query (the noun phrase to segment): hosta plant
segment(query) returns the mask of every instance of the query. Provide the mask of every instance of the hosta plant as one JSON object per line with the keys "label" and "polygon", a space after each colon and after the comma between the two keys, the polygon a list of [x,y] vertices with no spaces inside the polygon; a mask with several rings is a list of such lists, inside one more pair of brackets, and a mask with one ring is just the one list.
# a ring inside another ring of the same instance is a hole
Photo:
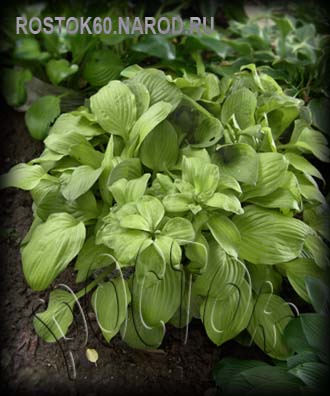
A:
{"label": "hosta plant", "polygon": [[329,290],[321,280],[306,276],[305,281],[306,288],[316,313],[304,313],[291,321],[284,330],[284,336],[287,343],[295,353],[284,362],[273,359],[271,364],[255,360],[241,360],[234,358],[225,358],[218,363],[213,371],[214,379],[217,385],[219,395],[236,395],[242,393],[258,395],[273,394],[290,390],[290,393],[295,395],[320,394],[321,389],[325,388],[328,382],[328,374],[329,354],[327,333],[329,301]]}
{"label": "hosta plant", "polygon": [[286,95],[273,78],[258,71],[254,64],[242,66],[240,72],[220,79],[210,72],[199,75],[187,74],[174,78],[158,70],[132,66],[122,71],[122,80],[111,81],[91,97],[84,107],[60,116],[51,129],[42,155],[26,164],[18,164],[2,177],[2,187],[16,187],[30,191],[33,199],[34,220],[21,246],[23,272],[30,287],[40,292],[55,284],[57,276],[69,266],[74,265],[78,284],[84,282],[75,294],[59,288],[50,291],[48,308],[34,319],[35,330],[45,341],[52,342],[66,334],[73,320],[73,310],[79,298],[91,292],[91,304],[104,337],[108,342],[118,334],[132,347],[155,348],[162,344],[167,322],[179,327],[187,326],[192,318],[200,318],[210,339],[218,346],[247,329],[252,341],[274,358],[285,359],[292,353],[283,336],[284,329],[294,316],[292,308],[281,296],[281,285],[284,277],[300,297],[309,303],[310,298],[304,282],[306,276],[323,279],[327,270],[327,204],[318,186],[324,183],[322,176],[307,158],[314,157],[327,162],[329,153],[324,136],[316,127],[308,109],[301,100]]}

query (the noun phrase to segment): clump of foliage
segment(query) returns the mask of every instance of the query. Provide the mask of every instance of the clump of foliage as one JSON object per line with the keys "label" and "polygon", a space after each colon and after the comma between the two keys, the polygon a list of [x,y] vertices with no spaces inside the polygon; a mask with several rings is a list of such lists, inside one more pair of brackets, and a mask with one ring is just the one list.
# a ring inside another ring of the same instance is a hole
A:
{"label": "clump of foliage", "polygon": [[176,79],[156,69],[131,66],[122,72],[123,80],[112,80],[91,97],[86,105],[59,117],[50,130],[43,153],[28,163],[15,165],[1,180],[2,187],[16,187],[30,191],[33,199],[34,221],[21,246],[23,271],[29,286],[35,290],[46,290],[73,260],[78,282],[88,282],[76,295],[61,289],[51,290],[48,310],[38,314],[34,322],[37,333],[46,341],[53,342],[66,334],[73,320],[72,310],[78,299],[93,290],[91,301],[101,330],[108,343],[118,332],[131,347],[156,348],[162,343],[167,322],[179,327],[187,325],[192,318],[200,318],[209,337],[217,346],[237,336],[246,329],[255,343],[271,357],[283,360],[292,354],[292,347],[283,336],[284,329],[295,320],[293,311],[281,296],[281,285],[284,277],[300,297],[309,303],[311,299],[303,279],[306,275],[323,280],[329,266],[326,242],[329,238],[327,203],[319,188],[325,180],[308,159],[313,156],[322,161],[330,161],[325,136],[318,130],[310,111],[301,100],[287,95],[271,76],[258,70],[254,64],[247,64],[237,73],[220,79],[212,73],[195,74],[185,73]]}
{"label": "clump of foliage", "polygon": [[289,323],[284,332],[284,337],[294,354],[287,359],[285,363],[274,360],[272,365],[257,360],[241,360],[233,358],[226,358],[219,362],[214,370],[214,378],[219,390],[218,394],[235,395],[242,393],[261,395],[290,391],[294,395],[314,394],[325,388],[328,383],[329,346],[327,334],[329,309],[329,290],[320,280],[306,276],[305,281],[307,292],[311,300],[316,313],[303,313]]}
{"label": "clump of foliage", "polygon": [[329,60],[329,36],[318,34],[313,23],[307,23],[290,15],[284,15],[275,11],[266,13],[260,13],[241,22],[231,20],[229,26],[220,42],[224,45],[222,52],[224,60],[219,66],[215,65],[211,68],[222,75],[238,71],[241,65],[252,62],[262,67],[262,71],[270,75],[274,78],[293,95],[303,97],[307,102],[311,96],[329,95],[328,87],[326,83],[327,68]]}
{"label": "clump of foliage", "polygon": [[[62,7],[44,4],[21,7],[12,10],[2,24],[3,45],[1,49],[3,57],[1,73],[1,90],[8,104],[26,112],[26,123],[31,136],[42,141],[48,134],[50,127],[61,113],[70,111],[83,104],[85,99],[112,80],[118,79],[122,69],[131,64],[152,65],[179,77],[183,72],[202,74],[206,70],[214,73],[221,77],[238,71],[242,65],[252,63],[263,67],[262,71],[270,75],[284,87],[291,96],[302,97],[307,103],[311,97],[329,95],[328,89],[326,84],[329,42],[328,37],[317,33],[314,25],[276,11],[247,18],[242,7],[237,7],[238,13],[233,12],[229,13],[232,17],[227,28],[223,28],[224,23],[216,17],[215,31],[211,34],[184,34],[172,33],[165,35],[142,34],[124,35],[101,34],[97,35],[70,35],[64,29],[60,32],[56,30],[53,34],[23,35],[15,35],[15,17],[19,15],[44,17],[57,15],[68,16],[77,15],[110,16],[114,19],[119,16],[132,16],[136,14],[134,5],[126,2],[116,2],[109,6],[92,1],[85,4],[74,4]],[[185,7],[194,7],[189,3],[169,8],[164,2],[154,2],[152,13],[156,18],[190,14]],[[215,15],[219,5],[209,1],[200,11],[204,15]],[[324,98],[320,101],[314,101],[311,107],[315,111],[327,107],[328,103]],[[139,16],[149,15],[150,10],[147,4],[139,4]],[[236,7],[224,6],[221,12],[227,11]]]}

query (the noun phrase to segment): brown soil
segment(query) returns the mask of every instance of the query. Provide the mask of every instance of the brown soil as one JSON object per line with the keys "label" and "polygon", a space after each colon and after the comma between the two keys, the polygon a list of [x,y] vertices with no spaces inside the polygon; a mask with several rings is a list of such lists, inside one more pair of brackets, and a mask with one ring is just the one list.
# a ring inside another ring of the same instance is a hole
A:
{"label": "brown soil", "polygon": [[[91,396],[101,394],[124,395],[211,395],[216,393],[212,379],[212,369],[217,361],[227,354],[249,358],[263,357],[261,352],[253,348],[244,348],[231,341],[219,349],[207,338],[201,323],[197,321],[190,324],[188,342],[183,344],[184,330],[169,328],[159,352],[146,352],[129,348],[119,338],[112,341],[110,345],[104,345],[98,334],[90,330],[88,347],[97,349],[99,356],[97,366],[87,361],[85,354],[86,347],[82,346],[83,335],[81,329],[74,342],[62,342],[63,354],[58,344],[47,344],[37,338],[32,325],[33,311],[41,304],[39,298],[47,299],[48,293],[37,293],[28,288],[25,282],[21,268],[19,245],[32,222],[31,200],[29,193],[12,189],[2,192],[1,236],[0,249],[2,261],[0,283],[2,294],[0,300],[2,316],[1,320],[2,330],[0,334],[1,355],[2,387],[16,395],[22,394],[44,395],[63,394]],[[24,126],[24,115],[4,107],[1,115],[2,137],[5,152],[1,156],[1,174],[16,163],[26,161],[41,153],[42,143],[31,140]],[[75,381],[69,378],[64,356],[68,357],[70,347],[75,358],[77,375]],[[75,288],[72,267],[59,277],[61,281]],[[77,312],[77,328],[82,329]],[[96,329],[96,324],[91,317],[90,324]],[[90,310],[86,305],[86,312]]]}

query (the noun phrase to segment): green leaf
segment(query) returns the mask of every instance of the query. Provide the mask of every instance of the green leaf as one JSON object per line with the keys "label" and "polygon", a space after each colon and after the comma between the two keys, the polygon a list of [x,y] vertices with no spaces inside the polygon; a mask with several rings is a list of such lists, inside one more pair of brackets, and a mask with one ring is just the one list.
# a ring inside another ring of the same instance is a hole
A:
{"label": "green leaf", "polygon": [[88,139],[104,134],[104,132],[101,127],[97,125],[93,115],[87,111],[85,107],[81,107],[75,112],[61,114],[50,129],[50,134],[66,134],[70,132],[75,132],[81,135],[86,137]]}
{"label": "green leaf", "polygon": [[163,59],[170,60],[174,60],[176,55],[175,54],[175,46],[165,37],[161,35],[147,35],[142,37],[142,39],[137,43],[130,48],[134,51],[141,52],[145,54]]}
{"label": "green leaf", "polygon": [[318,391],[326,386],[328,382],[328,365],[318,362],[307,362],[297,366],[289,371],[290,373],[294,375],[305,383],[307,387]]}
{"label": "green leaf", "polygon": [[100,283],[92,296],[92,306],[95,313],[98,325],[99,326],[106,341],[109,342],[119,331],[120,327],[127,317],[127,307],[131,300],[131,295],[126,281],[122,278],[115,278],[108,282]]}
{"label": "green leaf", "polygon": [[227,124],[232,116],[234,115],[241,129],[244,129],[250,126],[255,124],[254,114],[256,109],[257,104],[256,95],[246,88],[240,88],[235,91],[228,96],[224,103],[222,107],[221,116],[221,120],[223,124]]}
{"label": "green leaf", "polygon": [[153,242],[145,249],[138,254],[135,270],[133,282],[139,284],[137,291],[141,297],[142,290],[140,290],[140,285],[142,289],[148,288],[156,283],[158,279],[163,279],[166,269],[166,259],[162,249],[159,249],[159,243]]}
{"label": "green leaf", "polygon": [[328,308],[329,302],[329,290],[326,284],[322,280],[317,278],[312,275],[305,276],[305,282],[308,296],[316,312],[321,313],[326,313]]}
{"label": "green leaf", "polygon": [[69,178],[66,185],[62,189],[62,193],[65,198],[70,201],[76,200],[79,197],[91,189],[96,182],[100,176],[102,172],[102,168],[97,169],[93,169],[92,167],[86,165],[82,165],[75,168],[73,172]]}
{"label": "green leaf", "polygon": [[0,180],[0,189],[11,187],[19,188],[25,190],[33,190],[40,182],[44,178],[46,174],[45,170],[41,166],[37,165],[29,165],[24,163],[20,163],[12,167],[8,173],[1,175]]}
{"label": "green leaf", "polygon": [[330,263],[329,262],[329,255],[328,246],[319,236],[315,235],[308,235],[308,236],[305,240],[304,247],[306,248],[307,252],[306,252],[309,257],[313,258],[318,267],[325,270],[329,267]]}
{"label": "green leaf", "polygon": [[226,255],[223,249],[213,240],[210,245],[207,265],[203,272],[197,276],[192,287],[193,291],[198,295],[207,297],[208,296],[215,298],[225,299],[233,293],[234,287],[239,287],[244,279],[245,270],[243,265],[233,257]]}
{"label": "green leaf", "polygon": [[307,225],[299,220],[282,215],[275,211],[262,209],[252,205],[244,208],[246,212],[241,216],[236,215],[233,220],[241,235],[241,241],[239,249],[239,257],[255,264],[276,264],[292,260],[299,256],[302,250],[304,241],[307,235],[310,231]]}
{"label": "green leaf", "polygon": [[257,294],[271,290],[276,293],[280,290],[282,281],[282,277],[280,273],[276,270],[274,266],[263,265],[261,264],[256,265],[249,263],[247,265],[249,274],[251,278],[252,285],[254,290]]}
{"label": "green leaf", "polygon": [[124,178],[125,179],[129,180],[139,178],[142,174],[141,162],[140,162],[139,158],[130,158],[120,162],[119,164],[115,166],[111,172],[109,182],[110,185],[112,185],[117,181]]}
{"label": "green leaf", "polygon": [[207,199],[213,195],[217,188],[220,176],[219,175],[219,169],[216,165],[212,164],[208,164],[200,158],[189,158],[184,155],[182,162],[182,180],[187,182],[191,184],[194,188],[196,194],[200,194]]}
{"label": "green leaf", "polygon": [[178,193],[176,194],[171,194],[164,197],[163,202],[166,211],[175,213],[188,211],[190,209],[190,205],[193,201],[193,199],[192,194],[186,193]]}
{"label": "green leaf", "polygon": [[173,111],[178,105],[182,98],[182,94],[180,90],[172,83],[167,80],[166,75],[162,71],[155,69],[147,69],[137,72],[133,78],[134,81],[138,81],[146,86],[150,94],[150,105],[153,105],[161,101],[163,101],[171,104],[171,111]]}
{"label": "green leaf", "polygon": [[44,312],[39,313],[34,317],[33,322],[36,333],[46,342],[52,343],[65,336],[69,328],[73,321],[73,312],[72,312],[75,300],[72,294],[64,290],[58,289],[50,292],[48,307]]}
{"label": "green leaf", "polygon": [[314,349],[310,345],[305,335],[302,327],[301,316],[300,316],[293,319],[289,322],[285,328],[284,332],[284,336],[288,346],[294,351],[298,353],[304,353],[312,351]]}
{"label": "green leaf", "polygon": [[321,235],[326,240],[330,239],[329,229],[330,231],[330,214],[328,206],[325,202],[323,205],[318,204],[318,205],[311,208],[305,208],[303,213],[303,217],[304,221]]}
{"label": "green leaf", "polygon": [[258,178],[256,184],[253,186],[243,186],[243,201],[247,201],[251,198],[258,197],[262,197],[267,195],[273,192],[280,187],[283,181],[283,176],[288,166],[288,162],[282,154],[278,153],[258,153],[259,164],[258,169]]}
{"label": "green leaf", "polygon": [[[53,128],[51,128],[50,132],[46,139],[45,139],[44,143],[47,149],[55,153],[62,154],[63,156],[69,154],[71,149],[76,146],[84,144],[90,144],[83,136],[78,133],[74,131],[68,131],[64,134],[52,133]],[[67,125],[67,120],[60,120],[65,122]],[[57,127],[55,122],[54,126]],[[56,132],[58,129],[56,128]]]}
{"label": "green leaf", "polygon": [[109,248],[103,245],[95,245],[95,236],[90,236],[92,237],[87,238],[83,246],[78,255],[77,259],[75,263],[75,268],[78,272],[76,279],[76,283],[85,281],[87,278],[91,276],[94,270],[99,268],[103,268],[112,264],[113,260],[109,255],[113,253]]}
{"label": "green leaf", "polygon": [[234,224],[228,217],[224,216],[216,215],[209,220],[207,224],[213,236],[217,242],[226,253],[236,258],[240,243],[241,239],[239,231]]}
{"label": "green leaf", "polygon": [[103,129],[114,134],[123,137],[126,141],[128,138],[128,134],[136,119],[136,104],[135,97],[129,88],[124,83],[116,80],[110,82],[90,98],[91,111],[95,114],[97,122],[101,125]]}
{"label": "green leaf", "polygon": [[271,294],[263,293],[258,296],[254,308],[248,328],[252,340],[266,353],[270,356],[279,360],[285,360],[291,353],[287,345],[283,336],[284,329],[291,319],[293,314],[288,304],[279,296]]}
{"label": "green leaf", "polygon": [[271,193],[265,196],[250,198],[249,199],[250,202],[262,207],[269,208],[278,208],[285,212],[285,210],[289,209],[297,211],[301,211],[302,206],[302,202],[301,191],[298,181],[296,177],[291,171],[287,171],[284,175],[282,179],[282,183],[280,187]]}
{"label": "green leaf", "polygon": [[141,197],[139,201],[137,201],[136,205],[137,209],[141,216],[145,218],[152,229],[155,230],[159,224],[165,214],[165,210],[161,202],[157,198],[150,196],[144,195],[146,196]]}
{"label": "green leaf", "polygon": [[[288,369],[291,369],[297,366],[302,363],[309,362],[314,362],[312,361],[318,362],[319,360],[318,356],[313,352],[307,351],[308,352],[304,352],[291,356],[287,361],[287,365]],[[291,320],[290,324],[292,322]]]}
{"label": "green leaf", "polygon": [[27,69],[9,69],[5,68],[1,69],[0,86],[1,92],[9,106],[16,107],[23,105],[26,101],[27,97],[27,92],[26,88],[27,82],[32,79],[32,73]]}
{"label": "green leaf", "polygon": [[[152,286],[143,288],[141,291],[142,296],[141,307],[141,313],[146,324],[150,326],[157,326],[162,322],[167,323],[175,313],[179,307],[181,302],[181,277],[183,276],[183,272],[178,270],[173,269],[171,265],[167,265],[163,279],[157,279],[154,274],[155,282]],[[153,303],[149,304],[151,300]],[[138,296],[134,297],[138,299]]]}
{"label": "green leaf", "polygon": [[37,209],[36,211],[39,217],[45,221],[47,220],[48,216],[54,213],[59,213],[66,212],[70,214],[76,219],[85,223],[95,222],[95,220],[99,215],[99,210],[94,194],[90,191],[84,194],[74,201],[66,201],[60,191],[60,185],[55,185],[42,192],[45,187],[44,180],[33,191],[34,198],[37,204]]}
{"label": "green leaf", "polygon": [[209,247],[208,243],[206,239],[201,232],[195,238],[194,243],[188,244],[185,247],[185,251],[186,257],[192,262],[188,266],[189,271],[191,272],[200,274],[206,269],[208,261]]}
{"label": "green leaf", "polygon": [[324,178],[323,177],[316,167],[315,167],[308,161],[303,157],[299,155],[292,153],[289,152],[285,154],[285,155],[291,166],[292,166],[296,169],[308,175],[318,178],[324,182]]}
{"label": "green leaf", "polygon": [[205,205],[213,208],[222,209],[229,212],[233,212],[237,214],[241,214],[244,212],[241,206],[241,204],[239,200],[235,195],[231,194],[227,194],[216,192],[212,197],[205,202]]}
{"label": "green leaf", "polygon": [[130,139],[133,144],[137,139],[137,146],[135,150],[138,151],[141,145],[144,140],[156,126],[162,122],[167,117],[171,110],[170,104],[165,102],[158,102],[150,107],[146,112],[142,114],[133,127],[130,134]]}
{"label": "green leaf", "polygon": [[70,76],[74,74],[78,71],[78,65],[74,64],[70,65],[70,63],[65,59],[61,59],[57,60],[55,59],[51,59],[46,65],[46,72],[48,76],[49,79],[53,85],[58,85]]}
{"label": "green leaf", "polygon": [[237,180],[246,184],[255,185],[258,177],[258,164],[259,166],[258,156],[254,149],[250,146],[246,144],[232,144],[222,146],[218,149],[214,157],[216,162],[220,169],[220,174],[222,177],[222,174],[233,177]]}
{"label": "green leaf", "polygon": [[313,125],[326,134],[329,134],[329,121],[325,115],[327,113],[329,106],[329,99],[324,96],[324,97],[317,98],[313,98],[309,101],[308,106],[312,114],[312,121]]}
{"label": "green leaf", "polygon": [[201,306],[201,317],[207,333],[210,339],[218,346],[239,334],[243,330],[245,329],[248,323],[253,309],[250,289],[248,284],[245,280],[237,287],[232,286],[230,295],[225,299],[220,293],[215,299],[208,296]]}
{"label": "green leaf", "polygon": [[301,192],[302,197],[306,200],[318,205],[319,204],[325,204],[325,198],[321,192],[320,191],[318,185],[314,179],[310,176],[305,174],[299,173],[301,174],[296,174],[296,177],[299,183],[299,188]]}
{"label": "green leaf", "polygon": [[222,138],[223,134],[223,127],[219,120],[213,117],[206,117],[202,121],[196,128],[193,132],[193,141],[190,147],[203,148],[209,147],[214,145]]}
{"label": "green leaf", "polygon": [[290,394],[299,394],[301,386],[301,381],[287,371],[288,370],[284,367],[266,365],[263,366],[251,368],[245,371],[241,374],[252,387],[249,394],[263,395],[267,395],[278,394],[282,392],[287,392]]}
{"label": "green leaf", "polygon": [[177,134],[170,122],[166,120],[155,127],[147,136],[144,140],[141,146],[140,153],[141,162],[150,169],[158,171],[163,171],[169,169],[176,164],[179,154]]}
{"label": "green leaf", "polygon": [[213,370],[213,377],[217,385],[223,389],[225,389],[226,385],[231,383],[235,381],[235,376],[240,373],[251,368],[256,367],[261,367],[266,365],[265,363],[258,360],[249,360],[227,357],[225,357],[218,362]]}
{"label": "green leaf", "polygon": [[46,222],[37,226],[33,232],[29,241],[21,250],[23,270],[26,280],[31,288],[38,291],[46,289],[61,272],[67,267],[70,262],[79,252],[83,245],[85,238],[85,228],[83,224],[75,219],[67,213],[57,213],[49,216]]}
{"label": "green leaf", "polygon": [[272,131],[272,135],[276,138],[280,137],[282,134],[292,123],[299,115],[299,109],[301,106],[301,100],[296,98],[281,94],[274,94],[270,96],[266,94],[259,97],[258,100],[258,105],[256,113],[257,115],[257,121],[261,120],[267,115],[268,124]]}
{"label": "green leaf", "polygon": [[190,221],[184,218],[179,217],[175,217],[168,220],[164,226],[162,230],[162,234],[163,234],[178,241],[179,244],[182,245],[191,242],[195,239],[195,232],[192,225]]}
{"label": "green leaf", "polygon": [[311,303],[306,286],[306,277],[310,276],[316,278],[322,278],[325,274],[317,266],[313,260],[304,258],[299,258],[279,266],[284,269],[287,277],[291,285],[299,296],[303,299],[309,303]]}
{"label": "green leaf", "polygon": [[303,331],[308,342],[310,346],[320,353],[322,357],[327,356],[329,343],[328,338],[328,325],[327,318],[323,315],[316,313],[305,313],[300,316],[302,325]]}
{"label": "green leaf", "polygon": [[38,140],[43,140],[47,135],[49,131],[50,126],[55,120],[61,112],[60,105],[60,98],[58,97],[49,95],[40,97],[34,101],[32,105],[25,114],[25,121],[28,129],[32,137]]}
{"label": "green leaf", "polygon": [[90,52],[87,57],[82,71],[82,76],[91,86],[96,87],[101,87],[118,78],[123,67],[123,64],[119,56],[111,50],[102,48],[104,49],[95,50]]}
{"label": "green leaf", "polygon": [[122,205],[129,202],[135,202],[139,200],[144,194],[146,190],[148,181],[150,177],[150,174],[145,174],[139,178],[127,181],[126,179],[120,179],[113,183],[109,188],[115,199],[118,204]]}
{"label": "green leaf", "polygon": [[155,243],[164,256],[165,260],[165,262],[175,268],[179,267],[179,266],[181,262],[181,257],[182,255],[181,248],[178,242],[172,238],[161,234],[156,237]]}
{"label": "green leaf", "polygon": [[30,37],[21,37],[16,40],[16,47],[14,50],[14,57],[21,60],[25,60],[29,61],[30,60],[41,61],[45,59],[50,55],[45,52],[40,52],[40,46],[39,42],[36,38]]}
{"label": "green leaf", "polygon": [[152,228],[151,228],[149,223],[148,222],[143,216],[136,214],[132,214],[126,216],[120,220],[120,226],[124,228],[140,230],[150,232],[152,232]]}
{"label": "green leaf", "polygon": [[132,80],[125,80],[124,82],[129,88],[131,90],[135,97],[137,112],[137,118],[139,118],[142,114],[146,112],[149,107],[150,101],[150,96],[149,92],[146,87],[142,83]]}
{"label": "green leaf", "polygon": [[133,265],[138,254],[148,247],[152,242],[147,232],[136,230],[119,228],[117,224],[107,224],[99,230],[95,242],[103,244],[114,250],[114,255],[121,265]]}
{"label": "green leaf", "polygon": [[289,147],[295,147],[300,151],[304,153],[311,153],[320,160],[326,162],[330,161],[329,154],[330,156],[330,151],[327,145],[327,140],[325,136],[321,133],[311,128],[304,120],[298,120],[295,122],[295,126],[291,136],[290,142],[288,144]]}
{"label": "green leaf", "polygon": [[[120,331],[122,339],[132,348],[149,349],[155,349],[159,347],[163,339],[165,333],[165,329],[162,325],[155,327],[151,327],[147,326],[143,321],[142,323],[139,307],[135,308],[129,308],[127,321],[121,327]],[[137,299],[133,297],[133,301],[136,301]]]}

